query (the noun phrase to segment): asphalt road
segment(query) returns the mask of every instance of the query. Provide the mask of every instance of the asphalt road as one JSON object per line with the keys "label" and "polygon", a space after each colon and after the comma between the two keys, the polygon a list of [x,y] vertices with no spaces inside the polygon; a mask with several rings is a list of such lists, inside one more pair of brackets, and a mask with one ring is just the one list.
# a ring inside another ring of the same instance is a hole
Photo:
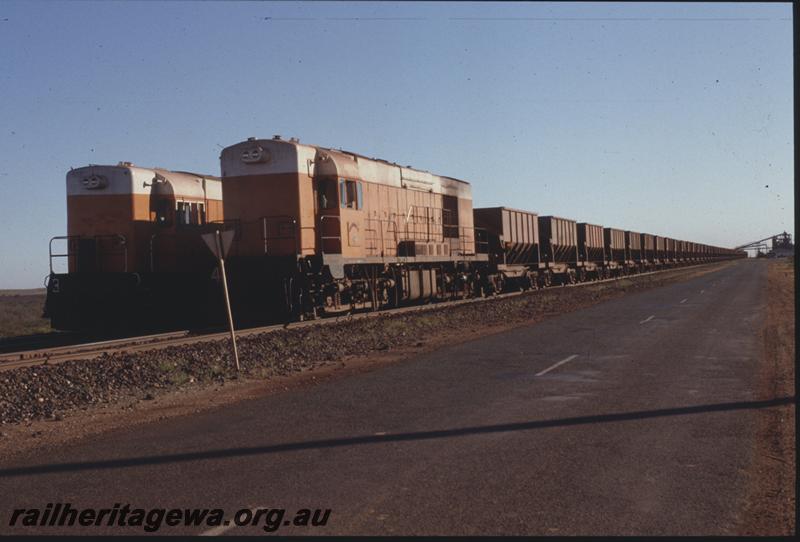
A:
{"label": "asphalt road", "polygon": [[[74,508],[111,508],[117,503],[146,508],[224,508],[227,520],[238,508],[331,508],[325,528],[282,526],[275,534],[728,534],[739,512],[754,440],[756,411],[789,400],[758,401],[755,394],[766,268],[761,262],[746,261],[686,282],[630,295],[520,329],[455,345],[368,372],[189,416],[106,434],[49,454],[32,455],[23,462],[0,464],[0,534],[138,534],[142,529],[113,527],[8,527],[12,508],[44,507],[49,502],[70,502]],[[218,528],[215,534],[265,534],[259,526]],[[159,534],[201,533],[210,527],[164,527]]]}

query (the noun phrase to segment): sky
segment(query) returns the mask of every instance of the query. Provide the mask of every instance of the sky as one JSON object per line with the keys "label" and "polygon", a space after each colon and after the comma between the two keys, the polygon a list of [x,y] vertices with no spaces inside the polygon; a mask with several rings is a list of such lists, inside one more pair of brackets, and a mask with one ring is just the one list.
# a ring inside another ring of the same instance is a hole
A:
{"label": "sky", "polygon": [[298,137],[303,142],[348,150],[471,182],[475,206],[509,206],[614,227],[730,247],[793,228],[792,4],[609,3],[129,2],[4,2],[0,3],[0,253],[0,288],[40,287],[48,271],[48,240],[66,233],[66,172],[72,167],[130,161],[136,164],[220,175],[219,150],[250,137]]}

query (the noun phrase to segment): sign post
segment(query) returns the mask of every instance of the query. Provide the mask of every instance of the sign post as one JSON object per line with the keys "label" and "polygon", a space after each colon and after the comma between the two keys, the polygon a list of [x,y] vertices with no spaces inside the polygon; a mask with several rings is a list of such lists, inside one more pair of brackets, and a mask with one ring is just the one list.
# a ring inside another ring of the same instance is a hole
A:
{"label": "sign post", "polygon": [[234,235],[234,230],[228,230],[222,233],[218,229],[215,232],[201,235],[203,239],[218,259],[225,300],[227,315],[233,348],[234,356],[237,372],[241,371],[240,370],[237,347],[229,295],[225,268],[224,257],[229,249]]}

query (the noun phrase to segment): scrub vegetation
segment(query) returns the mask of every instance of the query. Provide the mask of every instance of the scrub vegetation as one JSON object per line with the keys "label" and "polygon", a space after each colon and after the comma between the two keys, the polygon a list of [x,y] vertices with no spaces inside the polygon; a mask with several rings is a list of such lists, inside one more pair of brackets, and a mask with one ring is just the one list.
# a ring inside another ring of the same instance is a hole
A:
{"label": "scrub vegetation", "polygon": [[[796,494],[795,404],[760,410],[758,436],[754,452],[753,466],[750,473],[750,485],[746,506],[737,534],[748,536],[790,536],[795,534]],[[759,394],[764,399],[795,397],[795,311],[794,260],[786,258],[769,261],[766,317],[762,331],[763,349]]]}
{"label": "scrub vegetation", "polygon": [[0,338],[14,337],[14,336],[46,333],[51,331],[49,320],[42,317],[45,299],[45,292],[43,288],[34,290],[0,290]]}

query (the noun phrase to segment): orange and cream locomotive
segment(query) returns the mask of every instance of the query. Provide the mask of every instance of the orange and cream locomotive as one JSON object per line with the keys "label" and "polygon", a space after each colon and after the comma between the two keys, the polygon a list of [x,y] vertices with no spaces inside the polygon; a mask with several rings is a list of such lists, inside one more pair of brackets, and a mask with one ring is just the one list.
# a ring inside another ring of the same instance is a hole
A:
{"label": "orange and cream locomotive", "polygon": [[135,166],[127,161],[114,166],[95,165],[73,169],[66,175],[67,201],[67,235],[50,240],[50,271],[45,312],[55,329],[98,329],[139,325],[157,328],[195,321],[208,304],[205,293],[214,290],[212,277],[215,261],[197,234],[212,228],[211,223],[223,221],[221,183],[218,178],[206,175]]}
{"label": "orange and cream locomotive", "polygon": [[251,138],[223,149],[220,157],[221,177],[121,164],[114,166],[87,166],[67,173],[68,236],[52,239],[46,313],[55,329],[163,329],[219,323],[225,318],[216,261],[201,239],[201,234],[232,229],[233,240],[226,258],[234,321],[240,326],[342,313],[356,308],[377,309],[430,300],[443,300],[598,279],[669,267],[744,256],[742,252],[550,216],[504,207],[473,209],[470,183],[350,152],[273,137],[269,139]]}
{"label": "orange and cream locomotive", "polygon": [[471,189],[469,183],[346,151],[302,144],[294,139],[286,141],[276,137],[269,139],[251,139],[225,148],[220,155],[225,219],[237,232],[229,262],[232,303],[241,320],[259,319],[270,306],[300,317],[343,311],[362,305],[377,308],[433,298],[448,298],[471,294],[480,278],[478,262],[487,262],[487,255],[477,253],[473,222]]}

